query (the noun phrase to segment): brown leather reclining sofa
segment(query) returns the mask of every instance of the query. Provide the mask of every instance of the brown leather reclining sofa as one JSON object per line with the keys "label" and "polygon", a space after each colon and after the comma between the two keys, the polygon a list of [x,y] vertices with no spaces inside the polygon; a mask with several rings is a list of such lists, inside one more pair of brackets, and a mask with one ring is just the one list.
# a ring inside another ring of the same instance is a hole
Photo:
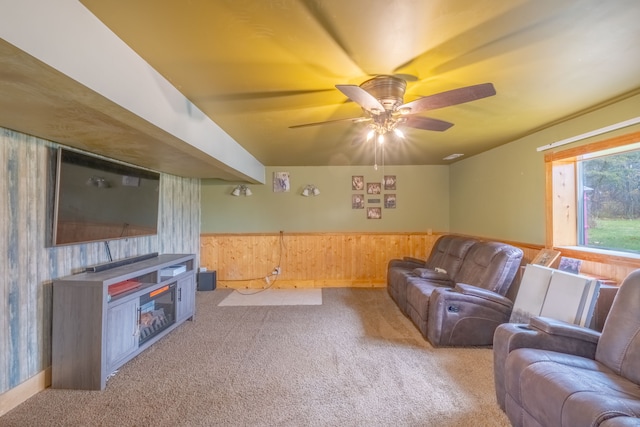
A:
{"label": "brown leather reclining sofa", "polygon": [[590,329],[543,317],[533,317],[528,324],[505,324],[496,329],[494,341],[494,374],[497,401],[515,427],[538,426],[546,427],[559,426],[596,426],[605,427],[640,426],[640,270],[636,270],[625,279],[617,293],[601,333]]}
{"label": "brown leather reclining sofa", "polygon": [[523,256],[522,250],[504,243],[483,241],[454,235],[444,235],[437,240],[429,257],[426,261],[408,257],[391,260],[388,265],[387,276],[387,290],[402,312],[411,319],[425,338],[435,346],[486,346],[492,344],[494,332],[498,325],[508,321],[514,303],[505,296],[515,278]]}

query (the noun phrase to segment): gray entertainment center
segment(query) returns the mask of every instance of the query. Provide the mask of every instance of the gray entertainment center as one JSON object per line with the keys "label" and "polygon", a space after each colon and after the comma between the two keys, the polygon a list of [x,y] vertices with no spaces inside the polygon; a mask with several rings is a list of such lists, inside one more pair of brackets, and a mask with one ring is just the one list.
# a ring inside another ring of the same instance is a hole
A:
{"label": "gray entertainment center", "polygon": [[115,267],[106,266],[54,280],[53,288],[52,388],[104,390],[109,375],[195,314],[195,254],[163,254],[125,264],[114,263]]}

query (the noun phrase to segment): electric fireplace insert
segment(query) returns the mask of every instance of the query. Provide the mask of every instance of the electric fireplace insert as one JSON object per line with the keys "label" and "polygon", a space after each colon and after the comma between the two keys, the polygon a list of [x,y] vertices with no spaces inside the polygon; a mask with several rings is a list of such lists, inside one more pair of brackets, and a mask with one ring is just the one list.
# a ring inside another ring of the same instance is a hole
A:
{"label": "electric fireplace insert", "polygon": [[139,344],[143,344],[176,322],[176,284],[173,283],[159,288],[141,296],[138,312],[139,338]]}

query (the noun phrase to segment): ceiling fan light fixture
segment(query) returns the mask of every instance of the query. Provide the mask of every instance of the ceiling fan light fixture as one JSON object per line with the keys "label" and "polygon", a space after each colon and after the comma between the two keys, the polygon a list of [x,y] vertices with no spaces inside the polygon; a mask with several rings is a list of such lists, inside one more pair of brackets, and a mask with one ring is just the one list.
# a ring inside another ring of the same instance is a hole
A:
{"label": "ceiling fan light fixture", "polygon": [[[397,75],[378,75],[358,85],[348,84],[335,86],[339,91],[362,108],[364,115],[358,118],[332,120],[323,122],[292,126],[297,127],[312,126],[320,124],[348,121],[359,123],[367,122],[369,131],[366,136],[366,141],[371,141],[377,134],[377,143],[373,142],[372,146],[374,153],[374,167],[377,171],[378,150],[384,166],[384,135],[393,131],[398,138],[405,139],[404,133],[398,127],[419,129],[424,130],[442,132],[452,127],[453,123],[438,119],[420,116],[419,113],[461,104],[496,95],[496,90],[492,83],[485,83],[468,86],[437,93],[432,95],[420,97],[405,104],[404,97],[407,86],[407,81],[415,81],[417,77],[399,74]],[[452,160],[464,154],[454,154],[443,159]]]}
{"label": "ceiling fan light fixture", "polygon": [[407,83],[403,79],[388,75],[379,75],[362,83],[360,87],[367,92],[374,96],[386,108],[384,109],[392,110],[401,105],[402,105]]}
{"label": "ceiling fan light fixture", "polygon": [[366,140],[369,141],[373,138],[375,134],[375,130],[373,129],[371,130],[367,133]]}

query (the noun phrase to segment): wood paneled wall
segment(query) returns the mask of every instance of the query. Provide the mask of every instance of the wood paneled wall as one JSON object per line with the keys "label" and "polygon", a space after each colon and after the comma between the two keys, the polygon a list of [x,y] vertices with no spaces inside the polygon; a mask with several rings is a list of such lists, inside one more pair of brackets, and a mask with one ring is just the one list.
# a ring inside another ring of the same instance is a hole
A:
{"label": "wood paneled wall", "polygon": [[354,233],[210,234],[201,235],[201,266],[217,272],[218,287],[235,288],[262,288],[268,286],[265,279],[277,265],[281,267],[281,274],[272,286],[277,288],[288,287],[386,287],[386,270],[389,259],[410,256],[425,259],[439,235],[422,233]]}
{"label": "wood paneled wall", "polygon": [[[201,267],[217,271],[217,286],[223,288],[265,288],[269,286],[276,288],[354,287],[386,287],[386,267],[390,259],[408,256],[425,259],[441,233],[282,233],[269,234],[201,234]],[[635,267],[627,265],[601,263],[591,260],[583,260],[581,272],[614,279],[620,283]],[[505,242],[521,248],[524,254],[523,266],[535,258],[542,246],[511,242]],[[281,274],[270,286],[265,279],[268,275],[271,281],[277,276],[269,276],[276,266],[281,266]]]}
{"label": "wood paneled wall", "polygon": [[[51,317],[52,279],[74,273],[86,266],[108,261],[104,243],[95,243],[54,247],[49,247],[50,240],[53,199],[54,162],[51,155],[57,147],[54,143],[13,131],[0,128],[0,357],[0,415],[8,406],[5,398],[12,389],[43,373],[50,364],[51,354]],[[159,218],[159,232],[157,236],[124,239],[108,242],[113,260],[152,252],[169,253],[199,253],[200,205],[200,181],[161,174],[161,188]],[[44,382],[36,381],[40,385]]]}

